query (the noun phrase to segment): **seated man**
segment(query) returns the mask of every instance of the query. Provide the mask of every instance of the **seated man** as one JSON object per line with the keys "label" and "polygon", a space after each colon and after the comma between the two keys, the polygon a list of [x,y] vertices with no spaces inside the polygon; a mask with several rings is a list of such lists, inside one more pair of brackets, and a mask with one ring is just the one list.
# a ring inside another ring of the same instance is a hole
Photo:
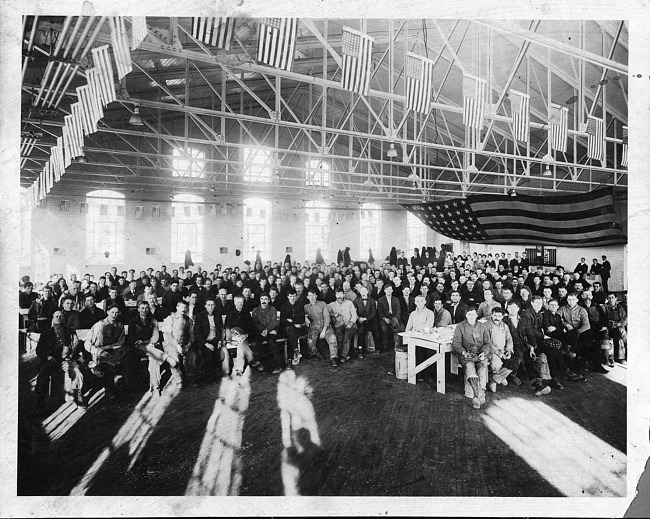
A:
{"label": "seated man", "polygon": [[485,301],[481,302],[478,308],[478,319],[484,318],[489,319],[493,317],[492,310],[497,307],[501,307],[500,303],[494,299],[494,293],[492,289],[483,289],[484,300]]}
{"label": "seated man", "polygon": [[287,294],[288,300],[281,306],[280,321],[281,330],[286,337],[289,351],[293,351],[293,356],[292,365],[298,365],[301,357],[299,343],[299,337],[303,335],[305,322],[305,313],[304,306],[297,305],[297,295],[294,289],[289,289]]}
{"label": "seated man", "polygon": [[467,308],[465,320],[458,324],[455,329],[452,344],[454,353],[463,367],[465,382],[470,385],[473,391],[473,397],[472,401],[474,409],[480,409],[481,404],[485,403],[485,387],[487,383],[487,374],[488,358],[493,348],[488,325],[477,320],[477,309],[474,305]]}
{"label": "seated man", "polygon": [[452,319],[451,315],[448,310],[444,308],[444,304],[443,300],[439,299],[434,301],[433,305],[434,319],[434,328],[440,328],[448,326],[452,324]]}
{"label": "seated man", "polygon": [[111,306],[116,306],[120,313],[120,321],[124,322],[123,316],[127,315],[126,314],[126,307],[123,298],[119,295],[117,287],[111,286],[108,290],[109,297],[105,299],[102,303],[104,312],[107,313],[108,308]]}
{"label": "seated man", "polygon": [[320,359],[325,358],[318,352],[317,345],[318,340],[326,340],[328,345],[331,367],[337,367],[338,349],[336,336],[330,325],[331,318],[329,309],[325,303],[317,300],[317,290],[313,286],[307,293],[308,303],[304,306],[305,312],[305,322],[308,328],[308,351],[310,356],[315,356]]}
{"label": "seated man", "polygon": [[233,299],[233,305],[226,317],[225,322],[225,339],[229,341],[232,328],[238,327],[242,329],[247,337],[254,333],[254,327],[250,312],[244,310],[244,297],[241,295],[236,295]]}
{"label": "seated man", "polygon": [[283,365],[283,355],[280,350],[276,345],[275,341],[277,337],[277,310],[273,307],[269,305],[269,297],[267,293],[262,293],[259,299],[259,305],[253,309],[251,315],[254,333],[251,342],[251,347],[255,359],[250,367],[257,367],[259,371],[264,371],[264,366],[260,360],[265,356],[262,352],[263,343],[267,342],[272,357],[272,361],[269,367],[273,374],[278,374],[282,371]]}
{"label": "seated man", "polygon": [[95,298],[90,292],[84,297],[85,306],[79,315],[79,326],[81,330],[90,329],[99,321],[106,317],[106,313],[95,305]]}
{"label": "seated man", "polygon": [[[571,362],[575,362],[579,359],[583,361],[588,361],[592,360],[595,354],[598,358],[595,368],[596,372],[607,373],[600,363],[600,346],[596,344],[595,348],[587,310],[578,305],[578,295],[572,292],[567,295],[567,305],[559,308],[558,313],[562,319],[566,329],[566,344],[570,351],[574,352],[579,357]],[[575,367],[573,371],[578,371]]]}
{"label": "seated man", "polygon": [[355,306],[358,318],[357,323],[359,339],[358,340],[358,350],[357,357],[363,360],[364,350],[367,351],[367,334],[370,333],[374,343],[379,343],[378,336],[376,313],[376,301],[370,295],[367,286],[362,286],[359,293],[360,297],[355,300]]}
{"label": "seated man", "polygon": [[627,315],[625,310],[622,305],[618,303],[616,294],[610,292],[607,296],[607,303],[605,306],[605,312],[608,322],[607,326],[609,336],[614,345],[614,351],[609,354],[608,362],[610,366],[614,365],[613,359],[616,358],[616,361],[623,365],[626,364],[627,336],[626,330],[627,324]]}
{"label": "seated man", "polygon": [[[426,307],[427,296],[421,293],[415,297],[415,310],[410,313],[405,329],[406,332],[412,331],[419,332],[429,333],[435,325],[435,315],[433,311]],[[433,351],[422,348],[416,349],[416,363],[419,364],[423,362],[433,355]],[[425,376],[431,372],[432,367],[430,366],[418,374],[418,381],[423,381]],[[442,300],[436,300],[441,307]]]}
{"label": "seated man", "polygon": [[248,344],[247,340],[248,336],[242,328],[238,327],[233,327],[230,331],[230,337],[226,344],[228,348],[234,350],[233,355],[234,363],[232,376],[241,376],[245,369],[247,361],[250,365],[253,359],[253,354]]}
{"label": "seated man", "polygon": [[511,369],[505,366],[503,361],[509,359],[513,356],[514,352],[513,340],[508,325],[503,322],[504,311],[500,306],[496,306],[491,309],[491,317],[488,321],[493,348],[489,358],[490,364],[490,378],[489,387],[492,392],[496,392],[497,384],[507,386],[507,377],[512,373]]}
{"label": "seated man", "polygon": [[592,352],[590,359],[594,365],[602,367],[603,364],[608,364],[608,354],[611,343],[608,332],[608,326],[607,317],[603,306],[593,302],[593,294],[592,290],[584,290],[581,295],[581,299],[579,303],[587,312],[591,328],[591,332],[594,342]]}
{"label": "seated man", "polygon": [[128,385],[131,373],[137,364],[135,360],[139,359],[141,354],[146,354],[149,363],[148,368],[150,380],[150,385],[149,390],[153,393],[162,394],[162,389],[160,385],[160,367],[164,361],[164,354],[160,345],[160,336],[158,322],[151,313],[148,301],[140,301],[137,308],[138,312],[138,316],[133,318],[128,325],[128,332],[126,343],[130,350],[126,362],[130,363],[125,370],[125,376]]}
{"label": "seated man", "polygon": [[42,333],[51,327],[51,322],[53,314],[58,308],[57,302],[52,295],[52,288],[46,284],[42,290],[42,297],[38,299],[34,302],[29,310],[28,317],[28,331],[33,332]]}
{"label": "seated man", "polygon": [[52,317],[52,327],[41,333],[36,350],[36,354],[41,361],[35,387],[35,392],[37,396],[37,403],[36,414],[44,412],[44,404],[50,379],[57,373],[63,372],[64,378],[64,385],[66,392],[66,400],[71,396],[79,406],[85,406],[81,392],[83,385],[83,376],[76,361],[76,351],[79,341],[74,330],[65,327],[63,321],[63,314],[62,310],[56,310]]}
{"label": "seated man", "polygon": [[210,380],[216,380],[220,365],[224,375],[228,375],[229,371],[229,360],[228,351],[222,343],[225,333],[221,316],[216,313],[216,301],[212,295],[208,295],[205,301],[205,310],[196,316],[194,327],[194,334],[197,347],[201,350],[204,363],[204,370]]}
{"label": "seated man", "polygon": [[80,329],[80,321],[79,312],[73,309],[74,305],[74,298],[71,296],[63,296],[61,306],[63,312],[64,326],[71,329],[75,330]]}
{"label": "seated man", "polygon": [[400,338],[397,334],[404,329],[400,321],[401,315],[401,306],[398,298],[393,295],[393,287],[392,283],[387,283],[384,288],[384,295],[377,301],[377,315],[381,333],[381,347],[377,350],[382,353],[389,351],[389,341],[394,343],[397,347]]}
{"label": "seated man", "polygon": [[170,381],[176,384],[181,388],[185,387],[180,366],[181,360],[185,370],[185,374],[189,383],[194,386],[199,386],[195,379],[198,375],[198,354],[196,348],[193,348],[192,323],[187,314],[187,302],[181,299],[177,302],[176,311],[171,313],[164,321],[164,330],[163,350],[165,354],[164,360],[166,360],[170,366],[172,374]]}
{"label": "seated man", "polygon": [[[339,361],[342,364],[350,359],[349,352],[351,344],[357,332],[356,322],[358,318],[354,303],[349,299],[345,297],[346,293],[344,288],[337,288],[335,292],[336,300],[328,305],[331,315],[333,328],[336,336],[338,345]],[[344,282],[343,287],[347,282]]]}
{"label": "seated man", "polygon": [[23,291],[19,291],[19,309],[30,309],[33,302],[37,300],[39,294],[33,291],[33,283],[29,281],[24,283]]}
{"label": "seated man", "polygon": [[92,355],[92,360],[88,365],[96,376],[101,377],[107,398],[114,397],[115,383],[120,370],[120,363],[126,354],[124,325],[119,320],[119,310],[116,306],[112,306],[107,309],[107,317],[94,325],[91,329],[90,334],[85,343],[85,348]]}

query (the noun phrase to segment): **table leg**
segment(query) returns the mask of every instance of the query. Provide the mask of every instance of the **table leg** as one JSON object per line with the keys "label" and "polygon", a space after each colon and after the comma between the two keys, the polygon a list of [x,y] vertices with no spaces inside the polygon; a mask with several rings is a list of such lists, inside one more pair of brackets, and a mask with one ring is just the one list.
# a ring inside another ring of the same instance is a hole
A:
{"label": "table leg", "polygon": [[446,384],[445,379],[445,353],[441,352],[442,357],[437,363],[437,391],[440,393],[445,394],[445,388]]}
{"label": "table leg", "polygon": [[407,372],[407,379],[410,384],[416,384],[416,374],[415,370],[416,366],[416,347],[414,341],[409,341],[408,346]]}

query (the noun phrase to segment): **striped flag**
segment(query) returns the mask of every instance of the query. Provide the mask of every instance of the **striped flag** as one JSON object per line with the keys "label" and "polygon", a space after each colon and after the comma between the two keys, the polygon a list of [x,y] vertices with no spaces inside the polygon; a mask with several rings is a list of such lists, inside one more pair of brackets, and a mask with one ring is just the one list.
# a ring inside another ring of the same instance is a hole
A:
{"label": "striped flag", "polygon": [[628,126],[623,126],[623,134],[622,138],[623,142],[623,146],[621,164],[622,167],[628,167]]}
{"label": "striped flag", "polygon": [[588,116],[586,132],[588,136],[588,146],[587,153],[588,157],[597,160],[603,160],[604,136],[604,120],[592,116]]}
{"label": "striped flag", "polygon": [[529,132],[530,116],[529,112],[530,102],[530,96],[527,94],[519,92],[514,90],[510,90],[510,96],[513,124],[513,137],[517,140],[524,142],[529,142]]}
{"label": "striped flag", "polygon": [[552,103],[550,105],[550,115],[549,119],[551,147],[554,150],[565,153],[566,151],[568,131],[568,115],[569,111],[567,107],[563,107]]}
{"label": "striped flag", "polygon": [[118,75],[118,79],[120,80],[132,71],[132,63],[130,53],[128,37],[125,24],[124,17],[109,17],[109,21],[111,26],[111,38]]}
{"label": "striped flag", "polygon": [[421,113],[428,114],[431,108],[431,92],[433,85],[433,72],[434,62],[428,59],[412,53],[407,53],[406,70],[406,92],[407,108]]}
{"label": "striped flag", "polygon": [[486,82],[484,79],[469,75],[464,75],[463,82],[463,124],[467,127],[474,128],[480,130],[483,126],[486,86]]}
{"label": "striped flag", "polygon": [[148,31],[146,23],[146,17],[142,16],[131,16],[131,50],[136,50],[148,35]]}
{"label": "striped flag", "polygon": [[21,170],[25,166],[27,159],[30,155],[38,139],[32,137],[26,138],[28,137],[21,137],[20,156],[21,157],[20,166]]}
{"label": "striped flag", "polygon": [[[113,72],[113,69],[108,51],[108,44],[92,49],[93,58],[93,62],[95,66],[95,71],[92,77],[96,90],[101,93],[102,101],[105,107],[111,102],[116,100],[116,96]],[[88,70],[87,75],[92,71]]]}
{"label": "striped flag", "polygon": [[519,195],[515,198],[505,195],[473,195],[463,199],[450,199],[443,202],[434,202],[402,206],[425,224],[437,232],[450,238],[474,242],[500,244],[537,244],[573,247],[589,247],[625,243],[626,238],[622,231],[619,217],[615,211],[612,187],[606,187],[586,193],[560,195],[556,193],[545,196],[535,196]]}
{"label": "striped flag", "polygon": [[258,41],[257,60],[272,67],[279,68],[287,71],[291,71],[295,49],[298,20],[295,18],[266,18],[261,21],[258,29]]}
{"label": "striped flag", "polygon": [[372,58],[372,52],[374,39],[368,35],[343,26],[342,49],[342,88],[366,96],[368,95],[371,74]]}
{"label": "striped flag", "polygon": [[192,17],[192,36],[197,39],[208,45],[214,46],[221,49],[230,50],[232,40],[235,29],[235,18],[225,17]]}

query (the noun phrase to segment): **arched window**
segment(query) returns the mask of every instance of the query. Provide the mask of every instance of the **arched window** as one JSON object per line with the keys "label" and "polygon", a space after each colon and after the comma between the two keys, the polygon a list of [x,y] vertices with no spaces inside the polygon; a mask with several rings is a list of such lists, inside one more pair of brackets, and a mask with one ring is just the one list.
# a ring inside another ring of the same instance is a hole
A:
{"label": "arched window", "polygon": [[331,184],[330,164],[319,160],[311,160],[307,162],[306,175],[306,186],[329,187]]}
{"label": "arched window", "polygon": [[124,264],[125,216],[125,196],[121,193],[109,190],[99,190],[87,193],[86,198],[87,209],[86,222],[86,256],[88,264]]}
{"label": "arched window", "polygon": [[311,262],[315,261],[317,248],[320,248],[326,262],[330,256],[329,252],[330,230],[330,207],[329,203],[320,201],[311,201],[306,204],[306,214],[307,218],[306,227],[306,247],[307,259]]}
{"label": "arched window", "polygon": [[244,246],[243,259],[251,261],[251,267],[253,267],[257,252],[259,250],[263,262],[270,260],[271,250],[271,204],[268,200],[257,198],[249,198],[244,201]]}
{"label": "arched window", "polygon": [[181,194],[174,197],[171,209],[172,213],[171,238],[171,263],[184,263],[186,252],[190,251],[193,262],[196,263],[203,261],[203,246],[204,220],[203,211],[198,208],[203,208],[204,198],[199,196],[188,194]]}
{"label": "arched window", "polygon": [[245,147],[243,150],[243,180],[247,182],[256,183],[261,182],[270,183],[272,176],[272,156],[270,150],[253,147]]}
{"label": "arched window", "polygon": [[360,253],[359,258],[365,258],[370,248],[376,261],[380,261],[382,257],[380,249],[381,245],[381,216],[379,205],[366,203],[360,207]]}
{"label": "arched window", "polygon": [[408,211],[407,216],[407,251],[412,252],[414,248],[420,248],[426,241],[426,225],[412,213]]}
{"label": "arched window", "polygon": [[174,148],[172,153],[173,177],[205,178],[205,155],[203,152],[190,148],[183,150]]}

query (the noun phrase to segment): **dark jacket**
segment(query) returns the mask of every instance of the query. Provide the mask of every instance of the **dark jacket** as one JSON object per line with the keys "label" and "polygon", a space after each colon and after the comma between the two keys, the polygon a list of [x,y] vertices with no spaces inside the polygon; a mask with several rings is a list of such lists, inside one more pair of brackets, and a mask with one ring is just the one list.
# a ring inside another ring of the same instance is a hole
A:
{"label": "dark jacket", "polygon": [[[63,346],[57,339],[56,330],[52,327],[43,332],[40,336],[36,349],[36,354],[42,362],[46,362],[48,356],[52,356],[56,362],[62,363]],[[73,343],[73,338],[75,331],[65,327],[63,329],[63,333],[65,340],[65,345],[71,347]]]}
{"label": "dark jacket", "polygon": [[377,303],[377,315],[379,319],[389,318],[396,317],[401,322],[401,306],[400,302],[398,298],[394,296],[391,297],[391,305],[392,313],[389,312],[389,306],[387,296],[384,296],[379,299]]}
{"label": "dark jacket", "polygon": [[452,319],[452,324],[457,324],[465,320],[466,315],[468,306],[464,302],[460,301],[455,309],[451,304],[447,306],[447,310],[450,312]]}
{"label": "dark jacket", "polygon": [[[207,311],[203,311],[196,316],[194,327],[194,333],[196,342],[201,346],[206,343],[210,332],[210,325]],[[216,339],[217,341],[221,339],[223,328],[223,321],[220,314],[215,310],[213,314],[214,316]]]}

